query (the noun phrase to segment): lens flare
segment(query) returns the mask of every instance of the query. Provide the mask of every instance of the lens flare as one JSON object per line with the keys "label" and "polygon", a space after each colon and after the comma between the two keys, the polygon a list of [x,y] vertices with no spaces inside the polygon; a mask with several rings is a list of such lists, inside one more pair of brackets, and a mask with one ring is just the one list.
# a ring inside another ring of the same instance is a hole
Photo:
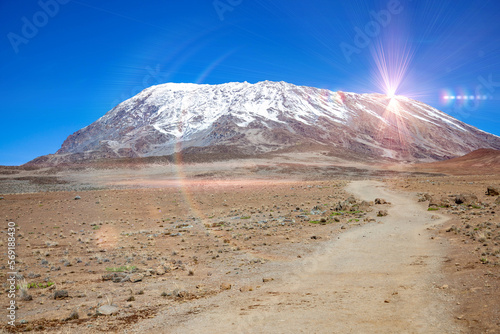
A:
{"label": "lens flare", "polygon": [[396,37],[394,40],[383,41],[379,41],[371,47],[371,52],[376,69],[373,80],[375,84],[387,97],[392,98],[396,95],[402,83],[407,75],[409,67],[413,57],[413,52],[408,45],[398,45]]}
{"label": "lens flare", "polygon": [[474,90],[470,88],[460,87],[461,88],[449,89],[445,89],[441,91],[440,100],[441,104],[447,107],[464,108],[472,108],[476,109],[480,107],[488,97],[487,95],[481,95],[477,90],[475,95]]}

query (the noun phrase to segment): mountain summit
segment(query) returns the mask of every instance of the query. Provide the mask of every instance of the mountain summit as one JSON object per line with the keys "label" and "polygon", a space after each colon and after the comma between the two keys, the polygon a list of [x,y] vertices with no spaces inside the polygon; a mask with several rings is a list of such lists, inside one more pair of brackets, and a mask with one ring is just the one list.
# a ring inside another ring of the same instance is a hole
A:
{"label": "mountain summit", "polygon": [[401,96],[391,98],[380,94],[360,94],[332,91],[280,82],[265,81],[252,84],[246,82],[209,85],[167,83],[150,87],[118,105],[92,124],[70,135],[55,154],[34,159],[34,163],[61,162],[126,157],[142,157],[167,155],[187,149],[210,149],[215,147],[250,155],[286,149],[291,150],[306,144],[339,153],[350,153],[375,158],[384,158],[402,161],[431,161],[460,156],[480,148],[500,149],[500,137],[482,131],[423,103]]}

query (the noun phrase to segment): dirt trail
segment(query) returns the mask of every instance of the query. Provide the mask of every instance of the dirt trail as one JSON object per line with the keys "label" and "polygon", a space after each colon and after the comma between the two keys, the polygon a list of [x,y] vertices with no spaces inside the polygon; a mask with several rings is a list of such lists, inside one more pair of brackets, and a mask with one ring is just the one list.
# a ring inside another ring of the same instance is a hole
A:
{"label": "dirt trail", "polygon": [[440,274],[440,268],[446,254],[446,247],[437,240],[431,240],[426,227],[437,224],[423,206],[419,205],[411,195],[384,190],[383,184],[373,181],[358,181],[350,183],[347,190],[361,199],[370,200],[380,196],[391,202],[389,216],[381,218],[382,224],[374,223],[348,230],[333,240],[324,243],[320,252],[308,258],[295,261],[274,274],[275,281],[262,284],[262,288],[249,292],[229,295],[220,294],[210,301],[200,302],[201,313],[184,315],[182,320],[176,317],[176,310],[170,310],[136,326],[132,331],[159,332],[168,329],[174,333],[459,333],[463,331],[452,318],[451,313],[455,303],[444,289],[439,289],[444,283]]}

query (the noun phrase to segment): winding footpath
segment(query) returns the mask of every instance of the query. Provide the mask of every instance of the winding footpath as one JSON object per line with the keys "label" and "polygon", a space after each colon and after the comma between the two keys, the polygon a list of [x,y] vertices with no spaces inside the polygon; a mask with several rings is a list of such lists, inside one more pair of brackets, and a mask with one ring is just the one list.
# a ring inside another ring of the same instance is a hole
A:
{"label": "winding footpath", "polygon": [[232,298],[217,299],[218,307],[207,308],[198,314],[192,314],[181,322],[172,323],[170,319],[175,315],[169,312],[159,314],[153,321],[137,325],[132,331],[157,332],[166,331],[176,333],[460,333],[464,332],[453,319],[452,312],[455,303],[445,290],[439,288],[443,283],[441,265],[446,255],[446,246],[431,238],[426,228],[437,223],[431,220],[431,214],[410,194],[398,193],[385,189],[383,183],[367,180],[351,182],[346,190],[361,199],[370,201],[377,197],[384,198],[393,204],[388,208],[389,215],[380,220],[384,223],[371,223],[345,231],[335,239],[325,242],[321,251],[288,267],[282,272],[276,273],[278,279],[251,293],[241,293]]}

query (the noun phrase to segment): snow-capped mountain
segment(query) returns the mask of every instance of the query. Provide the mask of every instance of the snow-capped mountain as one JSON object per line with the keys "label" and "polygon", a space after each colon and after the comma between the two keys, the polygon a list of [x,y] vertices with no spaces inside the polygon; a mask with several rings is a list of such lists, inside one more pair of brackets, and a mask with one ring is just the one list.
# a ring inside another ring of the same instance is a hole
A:
{"label": "snow-capped mountain", "polygon": [[254,84],[246,83],[231,83],[216,85],[181,84],[169,83],[150,87],[118,105],[92,124],[69,136],[55,155],[36,158],[38,162],[57,161],[72,161],[86,159],[128,157],[162,156],[190,148],[224,147],[247,154],[255,154],[310,144],[322,146],[333,152],[348,151],[369,157],[384,157],[399,160],[416,160],[429,161],[459,156],[480,148],[491,148],[500,149],[500,137],[483,132],[423,103],[400,96],[391,99],[384,95],[348,93],[295,85],[283,82],[264,81]]}

